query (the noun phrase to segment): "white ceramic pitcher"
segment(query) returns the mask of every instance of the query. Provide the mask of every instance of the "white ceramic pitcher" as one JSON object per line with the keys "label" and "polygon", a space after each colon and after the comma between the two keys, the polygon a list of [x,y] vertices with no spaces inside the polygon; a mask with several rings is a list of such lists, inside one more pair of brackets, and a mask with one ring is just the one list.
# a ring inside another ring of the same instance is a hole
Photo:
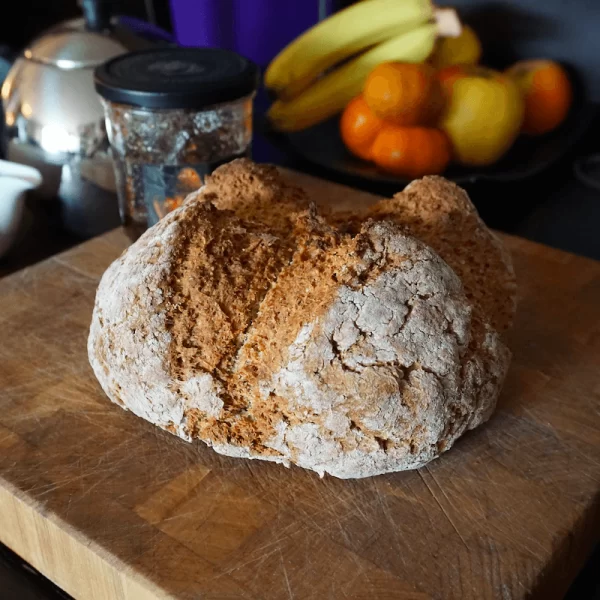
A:
{"label": "white ceramic pitcher", "polygon": [[11,162],[0,160],[0,258],[9,249],[17,234],[23,215],[25,192],[39,186],[43,180],[39,171],[31,167]]}

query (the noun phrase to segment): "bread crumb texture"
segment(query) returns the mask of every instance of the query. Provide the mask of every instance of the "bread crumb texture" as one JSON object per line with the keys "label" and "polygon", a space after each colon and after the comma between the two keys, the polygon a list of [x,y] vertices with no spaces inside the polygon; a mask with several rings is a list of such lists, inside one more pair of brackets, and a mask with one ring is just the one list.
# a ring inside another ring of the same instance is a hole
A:
{"label": "bread crumb texture", "polygon": [[200,439],[222,454],[292,464],[342,478],[364,477],[422,466],[450,448],[461,433],[486,421],[493,411],[511,356],[500,335],[510,324],[514,310],[515,282],[510,260],[500,242],[486,229],[463,190],[438,177],[417,181],[391,200],[384,200],[363,215],[319,215],[304,191],[287,184],[275,168],[240,160],[219,168],[199,191],[142,236],[105,272],[98,289],[88,343],[90,362],[106,394],[118,405],[187,440]]}

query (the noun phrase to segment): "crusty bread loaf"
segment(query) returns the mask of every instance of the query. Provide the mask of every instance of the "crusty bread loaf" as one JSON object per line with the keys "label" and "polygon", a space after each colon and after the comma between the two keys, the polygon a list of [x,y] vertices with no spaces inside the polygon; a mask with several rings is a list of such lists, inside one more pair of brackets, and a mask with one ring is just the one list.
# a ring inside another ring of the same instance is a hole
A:
{"label": "crusty bread loaf", "polygon": [[483,309],[474,309],[457,274],[430,246],[410,235],[394,220],[356,222],[350,227],[337,227],[316,214],[304,192],[283,182],[275,169],[240,161],[219,169],[201,190],[142,236],[104,274],[98,290],[88,344],[90,363],[110,399],[153,423],[184,438],[202,440],[222,454],[298,465],[347,479],[418,467],[446,451],[465,430],[481,424],[492,412],[508,366],[509,353]]}

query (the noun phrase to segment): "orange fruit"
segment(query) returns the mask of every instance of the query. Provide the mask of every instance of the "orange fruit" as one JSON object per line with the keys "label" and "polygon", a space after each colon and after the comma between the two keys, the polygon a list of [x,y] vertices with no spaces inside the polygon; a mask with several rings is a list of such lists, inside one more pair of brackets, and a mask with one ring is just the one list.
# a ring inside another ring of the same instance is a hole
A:
{"label": "orange fruit", "polygon": [[365,83],[363,95],[368,106],[378,117],[399,126],[410,126],[428,123],[436,117],[441,107],[441,94],[434,67],[428,64],[398,63],[383,63],[375,68],[369,75]]}
{"label": "orange fruit", "polygon": [[571,106],[573,93],[571,83],[567,74],[563,67],[557,63],[549,60],[528,60],[518,62],[507,70],[507,74],[516,82],[523,95],[525,103],[525,113],[522,128],[523,132],[532,135],[538,135],[546,133],[554,129],[564,121]]}
{"label": "orange fruit", "polygon": [[438,129],[422,127],[400,127],[392,125],[386,125],[377,136],[372,148],[372,158],[376,165],[383,170],[398,176],[412,179],[421,177],[425,175],[440,174],[445,170],[451,160],[451,145],[445,134]]}
{"label": "orange fruit", "polygon": [[468,68],[463,65],[451,65],[438,70],[436,76],[441,87],[445,95],[449,96],[451,93],[453,84],[459,79],[468,76]]}
{"label": "orange fruit", "polygon": [[354,154],[360,158],[367,160],[371,160],[371,147],[377,135],[384,125],[383,121],[372,113],[362,96],[356,96],[346,107],[342,114],[340,121],[340,133],[343,141],[347,148]]}

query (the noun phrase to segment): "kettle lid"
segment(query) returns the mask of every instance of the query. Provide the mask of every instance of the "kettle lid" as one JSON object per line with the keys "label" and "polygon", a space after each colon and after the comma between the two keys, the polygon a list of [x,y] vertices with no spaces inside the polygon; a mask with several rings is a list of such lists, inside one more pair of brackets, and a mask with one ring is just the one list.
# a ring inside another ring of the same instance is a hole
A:
{"label": "kettle lid", "polygon": [[64,70],[78,69],[95,67],[116,56],[123,53],[127,50],[120,42],[105,34],[90,31],[65,28],[55,28],[36,40],[25,50],[24,55],[27,59],[46,64],[53,65]]}

